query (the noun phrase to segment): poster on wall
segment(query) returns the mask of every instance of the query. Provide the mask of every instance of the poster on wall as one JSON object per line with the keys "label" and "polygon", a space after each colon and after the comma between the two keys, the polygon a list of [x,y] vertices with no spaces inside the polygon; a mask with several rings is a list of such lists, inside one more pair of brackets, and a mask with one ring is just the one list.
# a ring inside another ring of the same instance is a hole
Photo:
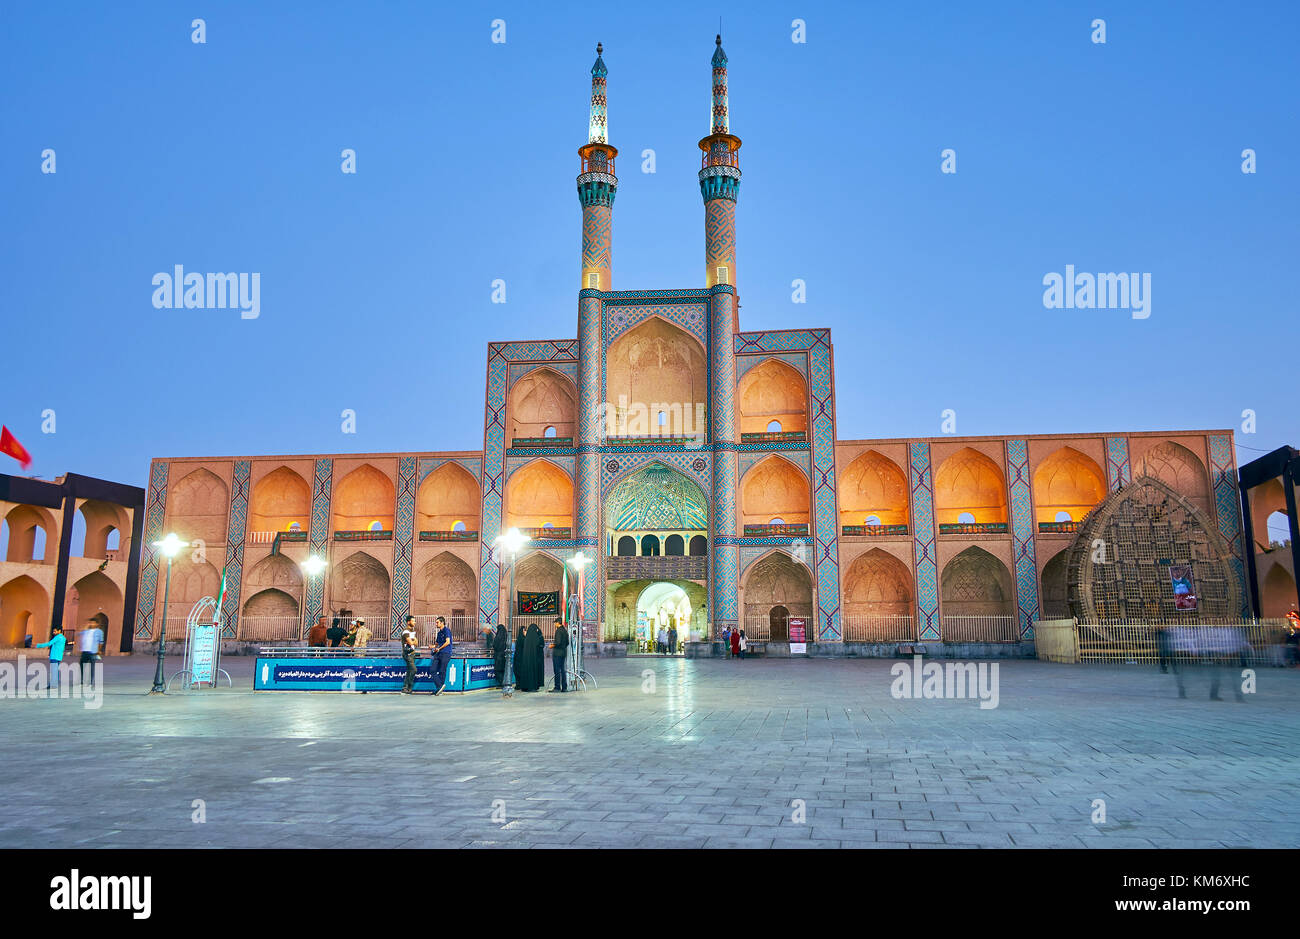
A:
{"label": "poster on wall", "polygon": [[1173,593],[1175,610],[1179,612],[1195,612],[1197,608],[1197,598],[1195,590],[1193,573],[1190,565],[1170,565],[1170,574]]}
{"label": "poster on wall", "polygon": [[790,645],[790,654],[806,654],[806,630],[807,622],[805,617],[789,617],[788,622],[788,633]]}
{"label": "poster on wall", "polygon": [[559,615],[559,592],[532,592],[518,591],[517,603],[518,615]]}

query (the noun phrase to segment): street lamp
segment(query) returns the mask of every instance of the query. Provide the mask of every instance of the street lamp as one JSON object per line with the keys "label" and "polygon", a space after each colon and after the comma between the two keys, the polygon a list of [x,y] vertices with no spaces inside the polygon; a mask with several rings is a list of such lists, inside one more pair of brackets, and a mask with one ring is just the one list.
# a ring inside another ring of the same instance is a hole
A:
{"label": "street lamp", "polygon": [[[519,550],[532,539],[517,528],[513,527],[495,539],[494,545],[501,547],[510,554],[510,568],[509,591],[507,602],[508,638],[513,625],[511,611],[513,610],[515,593],[515,563]],[[507,641],[506,657],[502,682],[503,694],[513,694],[513,642]]]}
{"label": "street lamp", "polygon": [[164,672],[164,659],[166,620],[169,597],[172,563],[175,556],[187,543],[179,538],[175,533],[169,533],[164,539],[153,543],[167,559],[167,565],[164,598],[159,634],[156,671],[151,693],[165,693]]}
{"label": "street lamp", "polygon": [[312,578],[320,574],[327,566],[327,562],[318,556],[310,554],[300,565],[305,575],[302,597],[302,611],[306,610],[307,595],[308,585]]}

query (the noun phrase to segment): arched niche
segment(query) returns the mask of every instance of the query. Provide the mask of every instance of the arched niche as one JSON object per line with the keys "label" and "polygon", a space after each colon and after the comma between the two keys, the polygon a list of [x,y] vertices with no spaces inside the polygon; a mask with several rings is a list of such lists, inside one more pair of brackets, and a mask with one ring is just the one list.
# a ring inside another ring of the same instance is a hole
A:
{"label": "arched niche", "polygon": [[28,505],[18,505],[9,510],[4,519],[9,534],[4,560],[12,562],[30,562],[55,563],[58,555],[57,523],[53,514],[44,507]]}
{"label": "arched niche", "polygon": [[709,395],[707,361],[704,347],[690,333],[656,316],[652,316],[614,341],[606,352],[606,373],[607,433],[616,436],[684,436],[702,434],[704,430],[699,415],[704,414]]}
{"label": "arched niche", "polygon": [[351,610],[354,617],[373,619],[389,616],[391,601],[391,581],[387,570],[381,562],[363,551],[358,551],[348,556],[339,564],[332,580],[331,600],[334,608]]}
{"label": "arched niche", "polygon": [[934,501],[936,521],[941,524],[960,522],[962,513],[970,513],[975,523],[1007,523],[1006,487],[1002,472],[990,458],[968,446],[957,451],[944,460],[934,475]]}
{"label": "arched niche", "polygon": [[911,574],[906,565],[882,549],[874,548],[854,560],[845,576],[844,609],[845,615],[872,616],[893,616],[912,615],[915,609],[914,594]]}
{"label": "arched niche", "polygon": [[[335,531],[392,530],[394,525],[395,499],[395,487],[389,476],[367,463],[353,470],[341,479],[335,487],[332,506]],[[371,528],[376,521],[380,524],[378,529]]]}
{"label": "arched niche", "polygon": [[839,475],[839,500],[842,526],[879,525],[909,525],[909,488],[906,476],[898,465],[876,450],[868,450],[854,459]]}
{"label": "arched niche", "polygon": [[191,472],[169,488],[167,495],[165,531],[174,532],[184,541],[201,540],[208,544],[220,544],[225,542],[228,522],[228,488],[220,478],[204,467]]}
{"label": "arched niche", "polygon": [[990,553],[977,546],[971,546],[952,558],[944,567],[940,583],[941,610],[945,616],[1013,616],[1015,611],[1015,594],[1010,573],[1005,564]]}
{"label": "arched niche", "polygon": [[558,528],[571,528],[573,519],[573,484],[568,474],[554,463],[538,459],[530,462],[513,473],[506,484],[505,495],[505,528],[541,528],[549,524]]}
{"label": "arched niche", "polygon": [[[450,623],[452,615],[473,615],[477,607],[478,581],[476,574],[467,563],[450,552],[442,552],[424,563],[415,576],[412,587],[412,612],[416,615],[444,615]],[[455,614],[456,610],[466,611],[460,614]]]}
{"label": "arched niche", "polygon": [[419,487],[416,501],[417,531],[452,531],[457,522],[463,522],[468,530],[478,530],[481,501],[481,491],[478,481],[459,463],[448,461],[430,472]]}
{"label": "arched niche", "polygon": [[748,370],[738,384],[736,401],[741,433],[756,433],[767,432],[772,421],[777,421],[784,432],[806,431],[808,391],[805,379],[794,367],[778,359],[769,359]]}
{"label": "arched niche", "polygon": [[740,482],[742,525],[768,525],[773,518],[781,518],[787,525],[808,524],[810,516],[810,487],[806,476],[797,466],[780,456],[770,456],[751,467]]}
{"label": "arched niche", "polygon": [[1164,483],[1177,493],[1190,501],[1203,512],[1208,511],[1210,507],[1208,475],[1201,459],[1189,449],[1173,441],[1164,441],[1145,452],[1134,474],[1135,478],[1139,476],[1148,476]]}
{"label": "arched niche", "polygon": [[507,421],[509,441],[518,438],[540,438],[549,436],[573,438],[577,436],[577,390],[572,380],[554,369],[543,367],[532,370],[514,383],[509,392]]}
{"label": "arched niche", "polygon": [[280,466],[260,478],[253,488],[250,506],[250,528],[255,531],[288,531],[296,522],[299,530],[309,531],[312,511],[311,487],[300,474],[286,466]]}
{"label": "arched niche", "polygon": [[75,582],[70,591],[76,598],[76,612],[71,625],[77,629],[83,628],[89,618],[97,617],[105,635],[105,651],[120,649],[124,602],[122,592],[112,580],[101,572],[93,571]]}
{"label": "arched niche", "polygon": [[22,647],[26,635],[32,635],[35,641],[44,641],[49,638],[50,607],[48,594],[42,586],[30,576],[19,575],[0,586],[0,647]]}
{"label": "arched niche", "polygon": [[[781,642],[789,637],[785,632],[790,616],[803,617],[811,621],[813,613],[813,597],[811,573],[805,565],[797,563],[786,553],[778,551],[764,556],[746,570],[743,582],[743,601],[744,617],[742,626],[750,638],[768,638]],[[777,621],[773,621],[772,612],[777,606],[784,609]]]}
{"label": "arched niche", "polygon": [[1096,462],[1072,447],[1063,446],[1051,454],[1039,464],[1033,475],[1033,491],[1036,522],[1057,522],[1061,513],[1066,513],[1071,521],[1078,522],[1107,496],[1107,488],[1103,472]]}
{"label": "arched niche", "polygon": [[103,501],[90,499],[80,503],[78,510],[84,520],[85,535],[82,557],[102,559],[107,557],[110,542],[114,532],[118,533],[117,543],[119,552],[129,547],[129,534],[131,530],[131,522],[130,515],[124,507]]}

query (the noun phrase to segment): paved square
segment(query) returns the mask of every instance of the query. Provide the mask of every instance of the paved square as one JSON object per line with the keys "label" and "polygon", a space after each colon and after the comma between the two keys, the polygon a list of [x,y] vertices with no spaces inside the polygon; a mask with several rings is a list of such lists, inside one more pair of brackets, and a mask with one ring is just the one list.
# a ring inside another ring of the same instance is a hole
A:
{"label": "paved square", "polygon": [[[1177,700],[1173,678],[1144,667],[1065,666],[1033,661],[1001,662],[999,707],[981,711],[976,700],[896,700],[890,695],[892,660],[777,660],[588,659],[600,690],[575,694],[420,696],[251,692],[252,658],[226,658],[235,689],[190,696],[147,697],[153,660],[139,656],[107,661],[104,707],[89,711],[77,700],[0,700],[0,792],[13,810],[0,819],[0,847],[248,847],[908,847],[1300,847],[1300,811],[1293,794],[1300,771],[1300,670],[1260,669],[1257,694],[1209,702],[1206,676],[1191,675],[1188,700]],[[1105,800],[1106,823],[1091,822],[1095,799]],[[793,821],[797,799],[806,807],[806,822]],[[192,821],[201,799],[206,822]]]}

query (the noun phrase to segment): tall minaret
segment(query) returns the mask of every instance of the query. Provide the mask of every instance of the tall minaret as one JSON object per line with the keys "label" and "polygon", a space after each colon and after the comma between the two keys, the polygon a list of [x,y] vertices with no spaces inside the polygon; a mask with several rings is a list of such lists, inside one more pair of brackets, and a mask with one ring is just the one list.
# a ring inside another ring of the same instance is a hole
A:
{"label": "tall minaret", "polygon": [[738,158],[741,140],[729,133],[727,74],[727,59],[718,34],[712,62],[712,123],[710,135],[699,141],[703,156],[699,179],[706,212],[706,286],[710,288],[718,284],[736,285],[735,210],[741,176]]}
{"label": "tall minaret", "polygon": [[596,60],[591,70],[592,78],[588,143],[580,148],[581,171],[577,178],[578,196],[583,209],[583,240],[581,289],[611,290],[611,229],[612,209],[617,187],[613,163],[618,151],[608,143],[606,88],[607,69],[601,57],[602,47],[598,42]]}
{"label": "tall minaret", "polygon": [[712,133],[698,143],[704,153],[699,178],[706,214],[706,284],[709,290],[709,350],[711,381],[708,423],[713,457],[713,504],[711,514],[710,615],[714,639],[720,639],[724,628],[736,628],[739,621],[737,605],[739,559],[736,509],[737,469],[737,432],[735,420],[736,368],[734,350],[737,315],[735,233],[735,209],[741,174],[737,163],[741,140],[729,133],[727,77],[727,58],[718,35],[712,62]]}

